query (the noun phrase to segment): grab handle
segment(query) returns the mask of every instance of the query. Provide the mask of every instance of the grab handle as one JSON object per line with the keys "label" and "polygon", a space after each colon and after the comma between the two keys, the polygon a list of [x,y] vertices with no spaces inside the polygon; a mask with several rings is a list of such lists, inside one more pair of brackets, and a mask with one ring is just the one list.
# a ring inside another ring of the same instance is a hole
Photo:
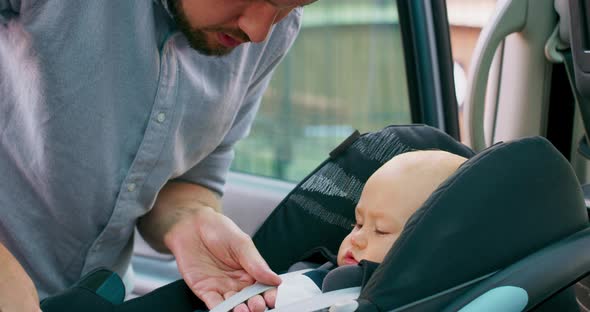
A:
{"label": "grab handle", "polygon": [[506,0],[496,12],[491,21],[482,31],[474,51],[474,57],[470,68],[469,77],[470,77],[464,104],[464,117],[467,135],[467,139],[472,148],[477,151],[484,149],[486,146],[484,130],[484,123],[485,97],[489,73],[496,49],[503,40],[510,34],[521,31],[525,25],[527,18],[528,0]]}

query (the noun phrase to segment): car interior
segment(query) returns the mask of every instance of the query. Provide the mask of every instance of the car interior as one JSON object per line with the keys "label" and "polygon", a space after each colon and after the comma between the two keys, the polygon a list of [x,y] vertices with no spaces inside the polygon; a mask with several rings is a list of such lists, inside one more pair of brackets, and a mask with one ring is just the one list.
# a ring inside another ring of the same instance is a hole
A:
{"label": "car interior", "polygon": [[[322,0],[305,8],[300,37],[274,74],[249,137],[236,146],[236,154],[223,196],[223,212],[251,236],[271,267],[281,273],[319,247],[334,248],[345,232],[329,230],[330,223],[304,209],[288,208],[294,195],[324,167],[346,156],[351,145],[390,131],[415,149],[439,148],[456,150],[471,158],[446,184],[450,186],[429,199],[404,230],[408,243],[394,246],[387,256],[390,265],[379,267],[363,284],[354,307],[334,308],[338,300],[310,310],[351,311],[590,311],[590,148],[588,140],[590,124],[590,0]],[[181,279],[173,256],[155,252],[135,233],[134,258],[126,284],[128,293],[111,280],[112,275],[103,272],[94,282],[94,294],[112,303],[141,297],[160,287],[171,284],[163,292],[186,294],[186,290],[174,282]],[[344,216],[353,217],[354,203],[325,203],[325,207],[348,207]],[[370,161],[352,161],[359,168]],[[299,306],[286,311],[305,311]],[[395,151],[395,143],[385,149]]]}

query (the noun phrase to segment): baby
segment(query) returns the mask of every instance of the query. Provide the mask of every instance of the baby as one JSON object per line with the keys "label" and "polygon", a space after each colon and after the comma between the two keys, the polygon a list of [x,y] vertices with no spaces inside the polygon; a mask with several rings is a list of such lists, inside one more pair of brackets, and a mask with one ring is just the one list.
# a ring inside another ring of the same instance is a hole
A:
{"label": "baby", "polygon": [[350,234],[343,241],[340,246],[337,258],[337,265],[354,265],[363,259],[380,263],[391,248],[403,229],[405,224],[413,213],[425,202],[434,190],[453,173],[467,159],[457,155],[442,151],[432,150],[428,151],[418,151],[401,154],[393,158],[377,170],[367,181],[355,210],[356,223]]}
{"label": "baby", "polygon": [[[350,265],[356,265],[363,259],[380,264],[399,236],[409,218],[428,198],[435,189],[453,173],[467,159],[444,151],[430,150],[404,153],[394,157],[377,170],[368,180],[365,185],[355,211],[356,222],[350,234],[346,236],[340,246],[337,258],[337,266]],[[299,285],[287,285],[283,283],[276,289],[271,290],[264,294],[264,299],[259,296],[250,299],[247,304],[251,311],[259,311],[257,307],[264,301],[270,308],[283,306],[306,298],[313,295],[314,291],[308,291]],[[249,311],[245,303],[237,307],[234,311]],[[299,294],[290,291],[286,294],[282,293],[283,289],[295,289]]]}

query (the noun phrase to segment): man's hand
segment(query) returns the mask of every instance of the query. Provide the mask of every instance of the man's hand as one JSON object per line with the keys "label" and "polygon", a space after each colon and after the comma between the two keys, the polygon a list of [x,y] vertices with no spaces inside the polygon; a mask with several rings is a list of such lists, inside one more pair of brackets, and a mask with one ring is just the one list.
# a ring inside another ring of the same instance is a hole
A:
{"label": "man's hand", "polygon": [[[256,249],[251,239],[236,226],[231,220],[212,209],[203,209],[177,223],[166,235],[164,241],[176,257],[179,270],[187,284],[199,298],[203,300],[210,309],[233,294],[257,281],[265,284],[276,285],[280,284],[280,278],[274,273],[270,269]],[[266,305],[263,299],[259,297],[248,304],[253,312],[263,311]],[[243,310],[245,306],[236,310]]]}
{"label": "man's hand", "polygon": [[[204,187],[190,183],[170,182],[160,192],[152,211],[140,219],[138,228],[142,235],[151,246],[161,252],[171,252],[175,255],[179,270],[187,284],[193,291],[210,309],[240,290],[256,281],[277,286],[280,282],[280,278],[272,272],[258,252],[249,236],[244,233],[228,218],[218,212],[221,204],[217,195]],[[237,312],[245,311],[262,312],[267,305],[274,304],[274,298],[258,296],[235,308]]]}
{"label": "man's hand", "polygon": [[273,288],[263,293],[263,295],[258,295],[249,299],[246,303],[242,303],[235,308],[233,312],[264,311],[266,307],[271,308],[275,308],[276,298],[277,292],[277,288]]}

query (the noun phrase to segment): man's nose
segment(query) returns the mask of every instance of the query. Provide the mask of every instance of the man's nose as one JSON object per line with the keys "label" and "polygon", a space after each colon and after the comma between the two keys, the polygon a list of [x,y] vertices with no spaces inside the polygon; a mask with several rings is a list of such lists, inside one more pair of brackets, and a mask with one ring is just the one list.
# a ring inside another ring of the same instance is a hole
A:
{"label": "man's nose", "polygon": [[267,37],[273,24],[278,21],[279,14],[281,10],[277,8],[273,5],[265,1],[256,1],[247,7],[238,20],[238,25],[241,30],[246,33],[252,42],[263,42]]}

